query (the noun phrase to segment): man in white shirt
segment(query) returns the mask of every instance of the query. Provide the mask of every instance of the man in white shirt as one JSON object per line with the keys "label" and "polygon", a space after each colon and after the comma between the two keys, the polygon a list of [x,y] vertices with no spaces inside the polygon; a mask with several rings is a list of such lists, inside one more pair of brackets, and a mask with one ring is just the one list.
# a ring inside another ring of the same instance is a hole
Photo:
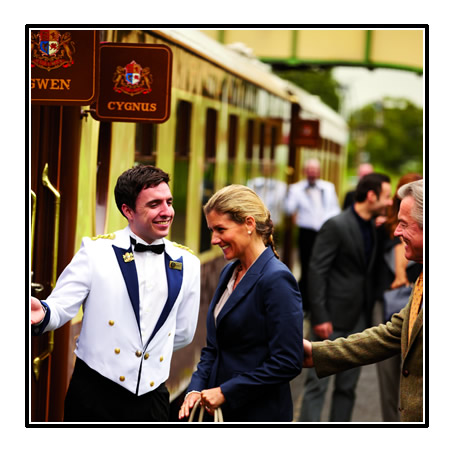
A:
{"label": "man in white shirt", "polygon": [[292,216],[298,229],[298,243],[299,257],[301,269],[301,278],[299,284],[302,295],[303,305],[305,311],[309,311],[309,305],[307,289],[307,279],[309,262],[314,242],[317,234],[324,222],[330,218],[340,213],[340,208],[334,184],[319,178],[320,174],[320,162],[314,158],[306,161],[304,168],[306,179],[290,185],[288,192],[286,203],[286,212]]}
{"label": "man in white shirt", "polygon": [[262,168],[263,176],[258,177],[248,180],[247,185],[249,187],[260,197],[269,211],[271,216],[271,219],[275,227],[275,231],[277,231],[277,226],[281,223],[284,212],[284,204],[287,192],[287,184],[283,181],[277,179],[275,171],[276,169],[275,165],[271,163],[263,163]]}
{"label": "man in white shirt", "polygon": [[72,422],[163,422],[169,419],[169,395],[164,383],[169,376],[170,364],[173,351],[189,344],[193,339],[198,317],[200,286],[200,262],[191,252],[165,239],[168,233],[174,217],[168,174],[152,166],[137,166],[123,173],[118,179],[115,190],[116,205],[129,222],[127,228],[108,235],[83,239],[81,248],[60,276],[53,292],[45,302],[31,297],[32,334],[37,335],[60,327],[76,315],[81,305],[84,313],[82,327],[75,351],[77,359],[65,402],[64,420]]}

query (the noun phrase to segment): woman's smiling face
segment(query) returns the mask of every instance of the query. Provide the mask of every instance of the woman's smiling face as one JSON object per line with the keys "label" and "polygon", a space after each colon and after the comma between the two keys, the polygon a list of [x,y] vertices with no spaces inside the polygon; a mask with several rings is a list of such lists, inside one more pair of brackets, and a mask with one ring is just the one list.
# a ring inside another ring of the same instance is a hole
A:
{"label": "woman's smiling face", "polygon": [[248,233],[249,229],[247,225],[237,223],[230,218],[229,214],[220,214],[212,210],[206,217],[208,227],[212,234],[211,239],[211,245],[217,245],[222,249],[225,260],[242,259],[243,256],[250,243],[250,238]]}

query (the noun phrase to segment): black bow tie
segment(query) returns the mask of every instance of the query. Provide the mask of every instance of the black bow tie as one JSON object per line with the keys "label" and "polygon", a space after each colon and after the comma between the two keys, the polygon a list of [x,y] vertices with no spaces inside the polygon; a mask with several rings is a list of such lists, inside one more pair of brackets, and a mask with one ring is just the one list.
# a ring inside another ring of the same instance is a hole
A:
{"label": "black bow tie", "polygon": [[155,253],[160,254],[164,252],[165,245],[164,243],[155,245],[146,245],[139,243],[138,244],[134,238],[130,238],[131,242],[134,246],[134,251],[136,252],[140,252],[151,251]]}

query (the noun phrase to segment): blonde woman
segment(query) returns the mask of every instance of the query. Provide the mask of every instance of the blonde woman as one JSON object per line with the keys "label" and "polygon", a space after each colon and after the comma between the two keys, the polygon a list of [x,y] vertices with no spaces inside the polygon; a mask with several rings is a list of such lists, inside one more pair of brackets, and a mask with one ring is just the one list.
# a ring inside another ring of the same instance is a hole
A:
{"label": "blonde woman", "polygon": [[179,419],[186,418],[196,401],[200,400],[210,414],[220,405],[226,422],[292,421],[293,409],[289,382],[301,372],[303,356],[301,346],[303,317],[301,297],[296,280],[286,266],[278,259],[273,240],[273,226],[269,212],[255,192],[245,186],[230,185],[215,193],[203,208],[209,228],[212,234],[211,243],[220,247],[226,260],[231,261],[223,270],[207,316],[207,343],[202,351],[200,361],[191,381],[187,395],[179,413]]}

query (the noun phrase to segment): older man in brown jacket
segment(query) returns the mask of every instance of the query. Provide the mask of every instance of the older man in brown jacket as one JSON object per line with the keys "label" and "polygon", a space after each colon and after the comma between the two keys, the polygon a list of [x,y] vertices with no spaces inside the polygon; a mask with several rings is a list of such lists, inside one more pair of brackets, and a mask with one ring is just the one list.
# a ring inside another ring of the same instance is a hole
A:
{"label": "older man in brown jacket", "polygon": [[[403,422],[423,422],[423,310],[422,306],[423,290],[423,273],[418,279],[407,306],[398,313],[393,315],[389,322],[352,335],[347,338],[341,338],[334,341],[311,342],[304,340],[305,357],[303,367],[314,367],[319,377],[323,377],[358,366],[374,363],[388,358],[401,352],[402,362],[400,388],[400,417]],[[399,224],[394,235],[401,237],[405,245],[405,255],[407,259],[423,263],[423,179],[406,185],[399,190],[398,195],[402,200],[398,217]]]}

